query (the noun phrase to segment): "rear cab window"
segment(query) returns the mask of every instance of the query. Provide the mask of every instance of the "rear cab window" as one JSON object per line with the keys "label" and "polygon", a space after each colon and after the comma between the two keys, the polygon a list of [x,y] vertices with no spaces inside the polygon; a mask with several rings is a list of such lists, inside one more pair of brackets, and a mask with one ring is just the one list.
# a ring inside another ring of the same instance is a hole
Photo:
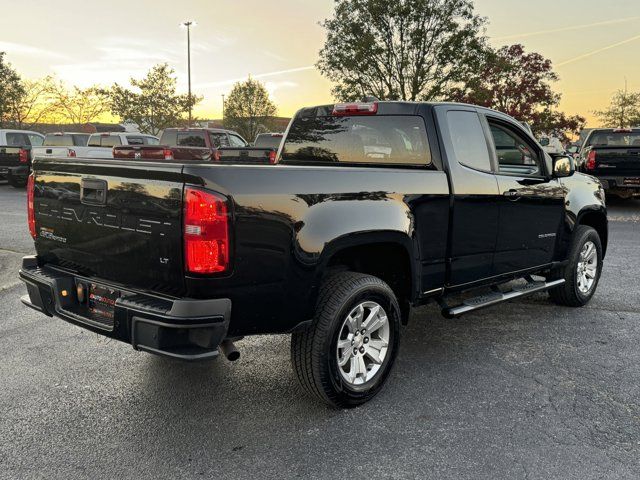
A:
{"label": "rear cab window", "polygon": [[17,146],[22,147],[30,145],[29,140],[26,134],[19,132],[6,132],[6,138],[7,146]]}
{"label": "rear cab window", "polygon": [[254,145],[255,147],[264,148],[272,148],[277,149],[282,141],[283,135],[281,134],[259,134],[256,138]]}
{"label": "rear cab window", "polygon": [[349,164],[405,166],[423,166],[431,164],[431,157],[424,120],[418,115],[389,115],[337,116],[329,115],[307,116],[303,114],[294,120],[290,127],[282,148],[281,159],[282,163],[308,164]]}
{"label": "rear cab window", "polygon": [[204,132],[177,132],[177,146],[200,147],[206,147],[205,134]]}
{"label": "rear cab window", "polygon": [[44,145],[47,146],[58,147],[62,146],[63,147],[74,146],[74,141],[71,135],[63,134],[64,135],[56,134],[49,134],[45,136]]}
{"label": "rear cab window", "polygon": [[589,138],[587,142],[587,146],[600,147],[627,147],[631,146],[636,147],[640,147],[640,130],[621,130],[619,131],[594,131]]}

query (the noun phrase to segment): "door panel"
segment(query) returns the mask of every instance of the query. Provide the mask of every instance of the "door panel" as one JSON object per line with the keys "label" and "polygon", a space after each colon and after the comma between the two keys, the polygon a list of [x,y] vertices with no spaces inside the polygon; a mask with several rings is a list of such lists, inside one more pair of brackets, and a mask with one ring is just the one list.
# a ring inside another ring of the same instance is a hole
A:
{"label": "door panel", "polygon": [[553,260],[556,243],[564,213],[564,191],[559,181],[551,178],[548,174],[543,151],[520,127],[509,122],[488,117],[488,129],[496,160],[498,186],[501,194],[499,211],[500,219],[493,268],[493,275],[500,275],[518,271],[549,263]]}
{"label": "door panel", "polygon": [[534,181],[530,178],[498,175],[499,188],[502,195],[500,202],[500,223],[494,260],[494,276],[546,264],[552,261],[564,211],[564,191],[558,179]]}

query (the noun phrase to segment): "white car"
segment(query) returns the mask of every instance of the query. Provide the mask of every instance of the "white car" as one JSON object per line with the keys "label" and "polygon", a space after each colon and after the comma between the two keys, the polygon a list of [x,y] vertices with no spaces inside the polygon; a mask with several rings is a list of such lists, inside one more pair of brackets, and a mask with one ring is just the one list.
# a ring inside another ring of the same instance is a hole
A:
{"label": "white car", "polygon": [[549,136],[542,136],[538,140],[544,151],[550,154],[561,154],[565,153],[565,149],[561,141],[557,137]]}
{"label": "white car", "polygon": [[[51,142],[45,142],[45,146],[33,148],[33,158],[62,157],[108,158],[113,158],[113,147],[124,145],[159,145],[159,139],[154,136],[140,133],[120,132],[113,132],[109,133],[95,133],[90,135],[85,146],[77,144],[76,134],[56,134],[51,138]],[[56,138],[57,135],[63,138]],[[47,143],[53,143],[48,146]],[[66,145],[59,145],[63,143]]]}

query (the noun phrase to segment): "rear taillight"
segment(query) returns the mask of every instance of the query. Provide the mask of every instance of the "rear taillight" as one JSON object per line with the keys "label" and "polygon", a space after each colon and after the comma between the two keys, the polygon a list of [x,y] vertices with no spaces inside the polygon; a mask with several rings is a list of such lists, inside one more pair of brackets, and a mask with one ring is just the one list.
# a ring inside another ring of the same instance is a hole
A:
{"label": "rear taillight", "polygon": [[378,103],[376,102],[366,103],[360,102],[358,103],[339,103],[334,105],[333,114],[334,116],[338,116],[367,115],[372,115],[377,113],[378,107]]}
{"label": "rear taillight", "polygon": [[77,157],[76,151],[72,149],[69,149],[68,152],[68,157],[73,157],[73,158]]}
{"label": "rear taillight", "polygon": [[227,199],[219,194],[186,186],[184,196],[184,234],[185,270],[190,273],[203,274],[218,273],[226,271],[229,267],[229,219],[230,214]]}
{"label": "rear taillight", "polygon": [[595,170],[596,166],[596,159],[597,155],[596,151],[593,151],[593,150],[588,153],[587,160],[585,164],[585,168],[588,170]]}
{"label": "rear taillight", "polygon": [[276,162],[277,152],[274,150],[270,150],[269,153],[268,157],[269,159],[269,164],[275,164]]}
{"label": "rear taillight", "polygon": [[174,158],[173,151],[169,148],[164,148],[163,150],[163,154],[164,160],[174,160]]}
{"label": "rear taillight", "polygon": [[34,175],[33,173],[28,177],[27,190],[27,201],[28,219],[28,223],[29,231],[31,235],[35,240],[36,236],[35,219],[34,204],[34,192],[35,186]]}
{"label": "rear taillight", "polygon": [[22,163],[28,163],[29,157],[29,155],[28,150],[24,149],[20,149],[19,152],[19,162]]}

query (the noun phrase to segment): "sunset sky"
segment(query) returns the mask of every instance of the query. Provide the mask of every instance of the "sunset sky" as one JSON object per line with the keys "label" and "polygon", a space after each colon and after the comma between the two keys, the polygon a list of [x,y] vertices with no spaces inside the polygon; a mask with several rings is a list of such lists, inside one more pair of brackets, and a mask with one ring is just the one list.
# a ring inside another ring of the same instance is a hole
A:
{"label": "sunset sky", "polygon": [[[54,73],[65,82],[83,87],[94,84],[127,83],[130,76],[142,77],[153,64],[167,61],[177,72],[180,90],[186,91],[186,32],[178,26],[182,20],[195,19],[198,24],[192,31],[192,79],[194,92],[206,97],[195,113],[201,117],[221,117],[221,94],[228,93],[234,82],[250,74],[264,82],[279,107],[279,114],[288,116],[302,106],[332,101],[329,81],[321,76],[313,66],[324,40],[324,32],[318,23],[332,13],[333,0],[182,0],[178,2],[162,0],[112,0],[105,2],[70,0],[43,1],[27,0],[0,0],[0,50],[7,51],[7,58],[25,78],[37,78]],[[536,51],[551,59],[561,79],[555,86],[563,95],[561,109],[586,116],[593,127],[597,123],[590,111],[605,108],[613,91],[624,86],[626,76],[630,90],[640,91],[640,9],[637,0],[611,0],[605,4],[599,0],[476,0],[476,11],[489,19],[487,32],[494,46],[523,42],[528,51]]]}

